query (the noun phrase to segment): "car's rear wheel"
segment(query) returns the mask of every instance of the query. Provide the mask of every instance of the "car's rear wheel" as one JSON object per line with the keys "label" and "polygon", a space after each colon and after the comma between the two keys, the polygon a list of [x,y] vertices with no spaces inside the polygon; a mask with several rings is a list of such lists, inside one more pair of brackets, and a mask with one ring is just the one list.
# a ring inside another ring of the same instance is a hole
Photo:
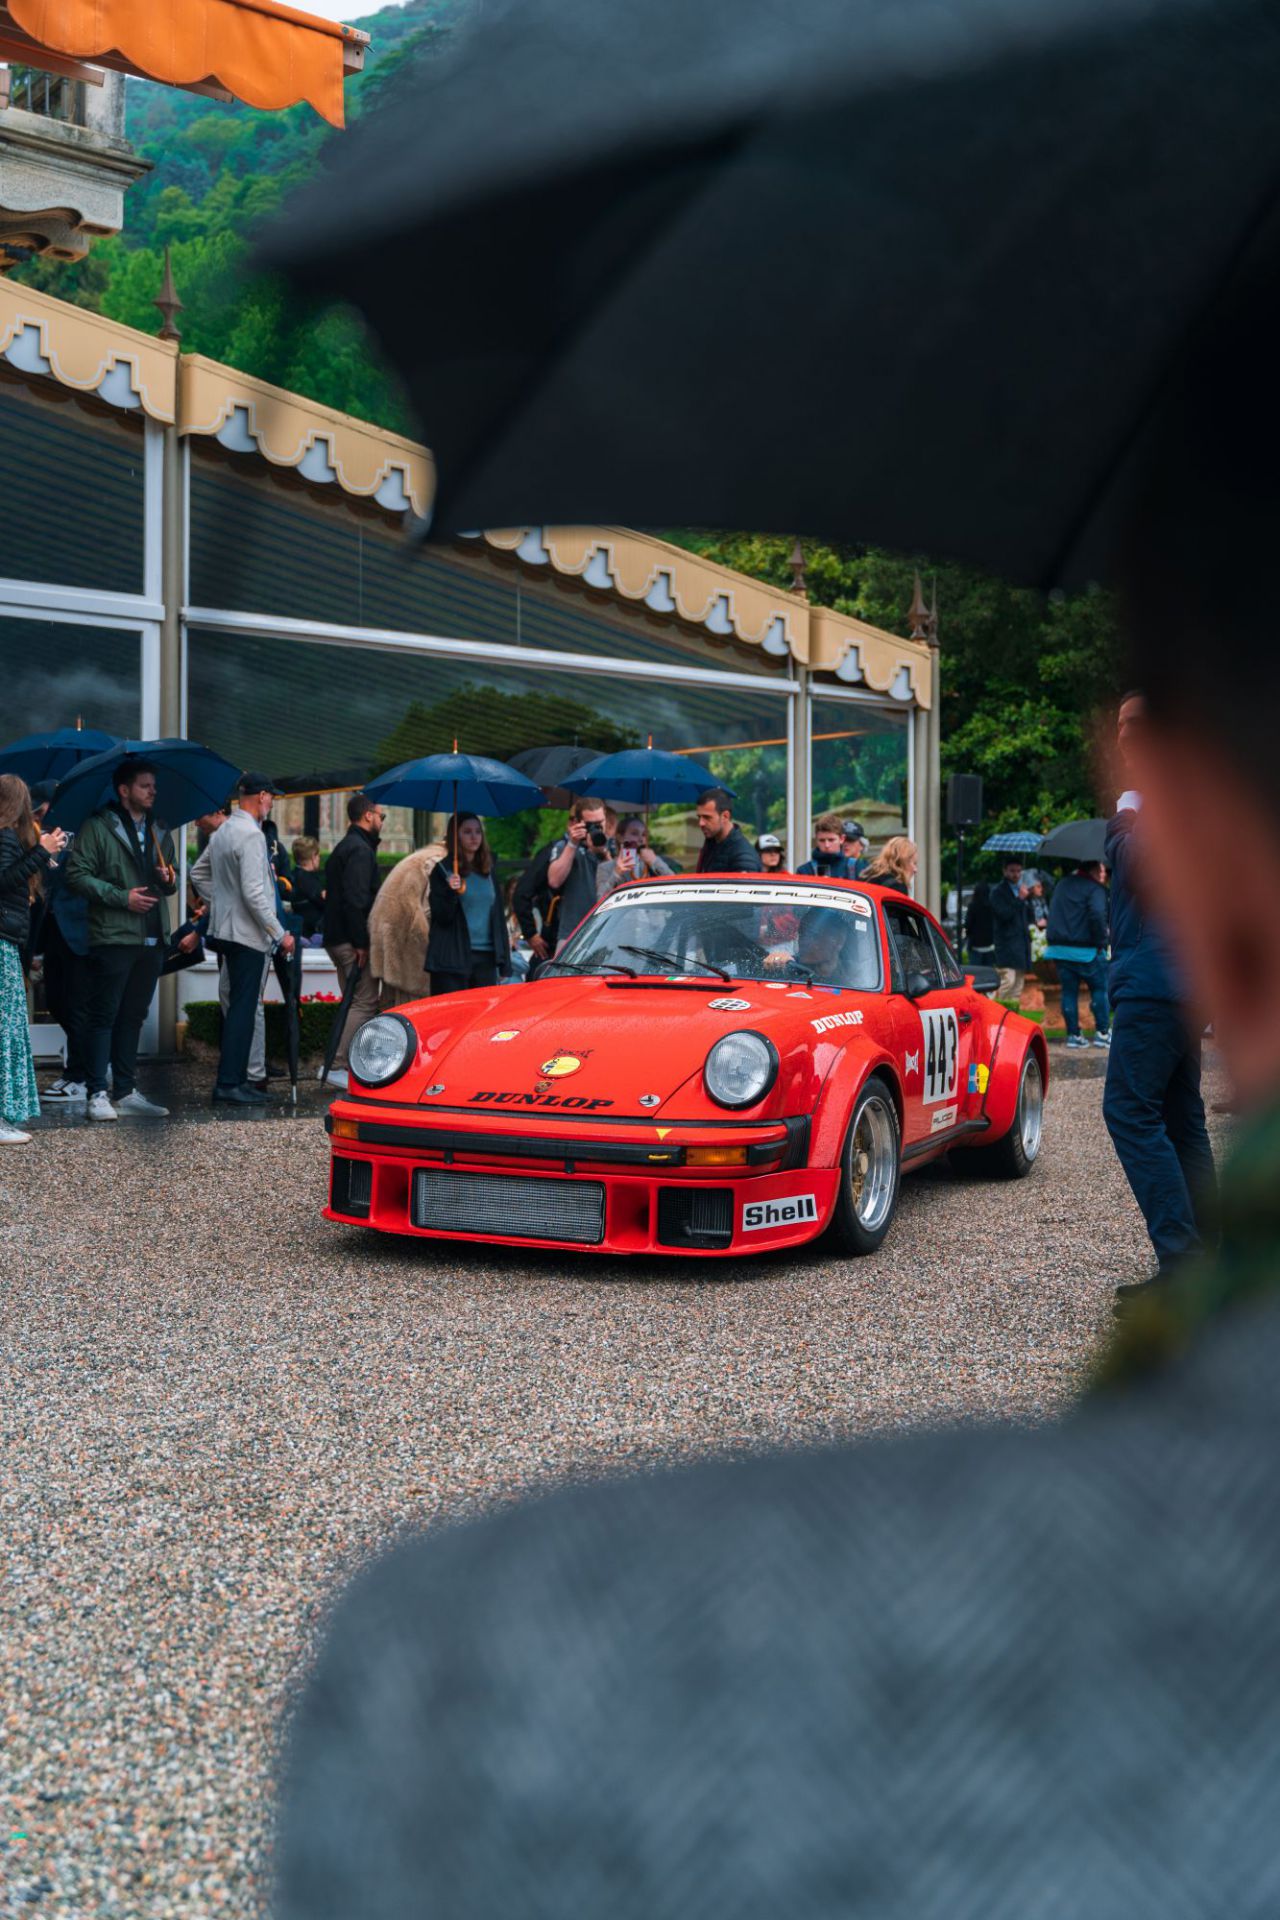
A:
{"label": "car's rear wheel", "polygon": [[889,1088],[877,1077],[870,1078],[862,1090],[854,1107],[842,1154],[840,1186],[831,1226],[832,1238],[842,1251],[860,1256],[876,1251],[884,1240],[896,1212],[901,1174],[901,1135],[896,1108]]}
{"label": "car's rear wheel", "polygon": [[1017,1102],[1013,1122],[1007,1133],[988,1146],[955,1149],[950,1158],[953,1170],[965,1178],[1020,1179],[1029,1174],[1039,1154],[1043,1129],[1044,1077],[1034,1051],[1028,1050],[1021,1069]]}

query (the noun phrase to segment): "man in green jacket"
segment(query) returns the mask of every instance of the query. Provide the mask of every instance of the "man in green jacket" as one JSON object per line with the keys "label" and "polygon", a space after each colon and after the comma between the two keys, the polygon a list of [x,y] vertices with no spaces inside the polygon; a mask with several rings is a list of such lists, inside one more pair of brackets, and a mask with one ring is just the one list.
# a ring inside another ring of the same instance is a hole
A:
{"label": "man in green jacket", "polygon": [[[89,953],[91,976],[88,1046],[88,1113],[90,1120],[113,1121],[121,1114],[159,1118],[168,1112],[135,1090],[139,1036],[160,974],[168,931],[162,899],[176,893],[175,849],[168,831],[153,820],[157,769],[144,759],[129,756],[115,768],[112,779],[116,798],[89,819],[76,838],[66,869],[66,885],[89,902]],[[107,1093],[108,1065],[112,1072],[113,1095]]]}

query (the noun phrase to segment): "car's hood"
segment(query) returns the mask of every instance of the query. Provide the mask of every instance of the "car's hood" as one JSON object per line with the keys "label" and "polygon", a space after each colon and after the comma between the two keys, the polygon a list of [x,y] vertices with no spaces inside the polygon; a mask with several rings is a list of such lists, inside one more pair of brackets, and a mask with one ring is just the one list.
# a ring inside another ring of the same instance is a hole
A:
{"label": "car's hood", "polygon": [[604,982],[561,978],[444,997],[408,1009],[424,1047],[420,1064],[395,1087],[394,1097],[433,1106],[515,1113],[537,1109],[586,1116],[703,1118],[717,1111],[702,1087],[702,1065],[717,1037],[749,1027],[771,1038],[781,1060],[777,1084],[760,1106],[741,1117],[768,1117],[809,1111],[837,1053],[858,1037],[869,996],[738,983]]}

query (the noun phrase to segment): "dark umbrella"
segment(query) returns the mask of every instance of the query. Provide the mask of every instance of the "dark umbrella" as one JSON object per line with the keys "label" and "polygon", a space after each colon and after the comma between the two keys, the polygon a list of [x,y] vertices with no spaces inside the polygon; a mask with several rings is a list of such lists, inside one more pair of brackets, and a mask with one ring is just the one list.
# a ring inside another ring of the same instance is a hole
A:
{"label": "dark umbrella", "polygon": [[568,806],[571,791],[563,786],[563,781],[599,757],[594,749],[568,744],[560,744],[526,749],[512,756],[508,764],[537,784],[543,791],[547,804],[556,807]]}
{"label": "dark umbrella", "polygon": [[271,252],[304,286],[361,306],[408,386],[435,453],[437,530],[552,522],[785,529],[957,555],[1027,582],[1068,583],[1098,573],[1124,482],[1189,332],[1264,246],[1280,163],[1280,30],[1273,0],[765,0],[514,0],[480,9],[455,58],[421,63],[412,87],[349,135],[324,180],[293,198]]}
{"label": "dark umbrella", "polygon": [[224,804],[241,771],[209,749],[193,741],[173,738],[153,740],[126,740],[115,743],[110,750],[85,759],[59,782],[46,823],[76,831],[91,814],[112,800],[111,776],[118,762],[127,755],[143,756],[157,768],[156,815],[172,827],[182,826]]}
{"label": "dark umbrella", "polygon": [[[279,947],[273,955],[273,968],[280,987],[285,1010],[286,1030],[286,1057],[289,1071],[291,1104],[297,1105],[300,1046],[300,1008],[302,965],[302,950],[299,938],[295,936],[291,952],[286,954]],[[341,1030],[339,1026],[336,1035],[331,1035],[332,1049],[326,1056],[325,1071],[327,1075]]]}
{"label": "dark umbrella", "polygon": [[117,745],[117,736],[92,728],[69,727],[29,735],[0,748],[0,772],[14,774],[30,785],[34,782],[61,779],[83,761]]}
{"label": "dark umbrella", "polygon": [[[651,738],[647,748],[624,749],[595,759],[562,783],[572,793],[597,794],[643,808],[647,843],[651,806],[666,802],[695,801],[703,793],[719,784],[704,766],[688,757],[653,748]],[[730,789],[722,788],[732,798],[736,797]]]}
{"label": "dark umbrella", "polygon": [[1107,824],[1104,819],[1089,819],[1069,822],[1052,829],[1044,838],[1039,848],[1037,859],[1046,863],[1093,863],[1103,861]]}
{"label": "dark umbrella", "polygon": [[[354,995],[364,970],[358,963],[353,963],[348,973],[346,983],[329,1034],[320,1076],[320,1085],[325,1085],[335,1057]],[[291,1071],[296,1082],[296,1068],[291,1061]]]}

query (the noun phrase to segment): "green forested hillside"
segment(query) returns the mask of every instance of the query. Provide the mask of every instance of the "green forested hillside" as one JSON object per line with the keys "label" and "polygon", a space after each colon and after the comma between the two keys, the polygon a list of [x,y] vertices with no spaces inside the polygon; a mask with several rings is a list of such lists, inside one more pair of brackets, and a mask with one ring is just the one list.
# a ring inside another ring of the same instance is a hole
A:
{"label": "green forested hillside", "polygon": [[[152,303],[159,289],[164,247],[171,246],[175,282],[186,308],[180,320],[185,350],[200,352],[357,415],[409,432],[410,417],[394,381],[381,366],[358,319],[347,313],[312,314],[284,295],[278,284],[244,270],[257,231],[276,213],[292,188],[313,174],[325,143],[344,137],[304,105],[272,115],[141,81],[128,81],[127,129],[130,140],[153,165],[152,174],[128,191],[124,234],[99,242],[77,268],[35,260],[18,277],[131,325],[153,333],[161,323]],[[364,72],[346,84],[347,118],[352,124],[403,81],[409,63],[446,45],[469,0],[410,0],[360,20],[373,37]]]}
{"label": "green forested hillside", "polygon": [[[344,138],[304,106],[272,115],[142,82],[129,81],[128,132],[155,170],[128,195],[125,234],[97,244],[80,268],[33,262],[19,276],[143,330],[155,331],[164,246],[171,246],[185,346],[379,424],[415,432],[403,398],[355,314],[304,311],[273,282],[244,271],[255,234],[295,186],[313,173],[326,142]],[[943,651],[943,770],[981,773],[986,781],[989,827],[1039,827],[1106,807],[1093,790],[1089,753],[1092,716],[1117,692],[1118,644],[1110,600],[1097,592],[1049,602],[967,569],[860,547],[807,549],[809,588],[812,598],[897,632],[904,631],[914,568],[936,583]],[[408,0],[360,21],[373,37],[365,72],[347,85],[348,116],[353,123],[411,80],[412,65],[446,46],[473,0]],[[668,536],[748,573],[787,586],[793,537],[677,531]]]}

